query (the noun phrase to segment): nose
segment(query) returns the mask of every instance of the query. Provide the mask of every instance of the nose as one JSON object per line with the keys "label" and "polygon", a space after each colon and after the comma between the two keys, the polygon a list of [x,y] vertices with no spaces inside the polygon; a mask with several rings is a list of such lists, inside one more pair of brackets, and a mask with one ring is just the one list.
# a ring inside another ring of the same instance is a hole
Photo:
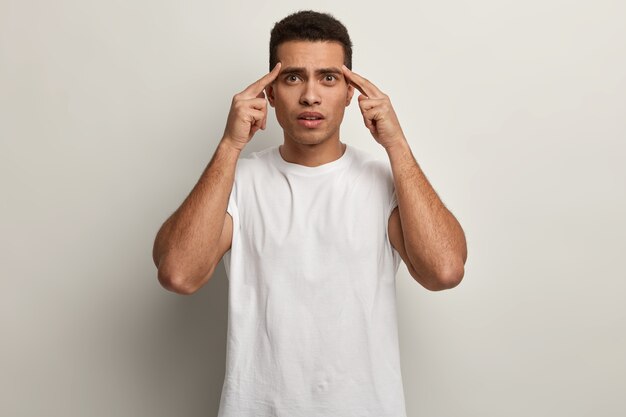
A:
{"label": "nose", "polygon": [[321,103],[321,98],[317,89],[316,83],[314,79],[310,79],[304,83],[303,88],[300,99],[300,104],[310,106]]}

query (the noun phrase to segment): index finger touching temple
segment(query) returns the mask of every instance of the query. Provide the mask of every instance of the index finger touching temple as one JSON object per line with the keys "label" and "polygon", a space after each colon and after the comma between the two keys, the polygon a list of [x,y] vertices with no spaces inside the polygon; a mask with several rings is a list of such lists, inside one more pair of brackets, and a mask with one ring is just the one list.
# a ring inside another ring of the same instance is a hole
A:
{"label": "index finger touching temple", "polygon": [[383,94],[377,87],[366,79],[362,77],[356,73],[347,68],[347,66],[343,65],[343,70],[346,77],[349,83],[366,96],[370,98],[374,98],[381,97]]}
{"label": "index finger touching temple", "polygon": [[256,96],[260,94],[264,89],[276,79],[280,71],[281,64],[279,61],[272,70],[261,78],[249,86],[245,91]]}

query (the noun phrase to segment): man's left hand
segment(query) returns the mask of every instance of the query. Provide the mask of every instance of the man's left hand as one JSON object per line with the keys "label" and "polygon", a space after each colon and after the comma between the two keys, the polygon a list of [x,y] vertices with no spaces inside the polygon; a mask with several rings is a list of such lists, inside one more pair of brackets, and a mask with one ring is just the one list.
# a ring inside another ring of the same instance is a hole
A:
{"label": "man's left hand", "polygon": [[358,98],[359,105],[364,121],[365,125],[370,131],[375,140],[381,144],[385,149],[397,143],[405,140],[404,136],[397,117],[390,100],[388,96],[381,91],[372,83],[349,69],[344,65],[342,69],[348,83],[355,87],[361,94]]}

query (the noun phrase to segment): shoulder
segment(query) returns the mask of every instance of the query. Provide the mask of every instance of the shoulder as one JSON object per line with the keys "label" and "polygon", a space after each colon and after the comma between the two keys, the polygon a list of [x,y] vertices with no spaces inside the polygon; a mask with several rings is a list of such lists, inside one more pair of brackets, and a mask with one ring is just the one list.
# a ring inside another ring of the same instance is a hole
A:
{"label": "shoulder", "polygon": [[239,157],[236,168],[236,178],[251,175],[258,175],[263,169],[267,169],[273,165],[274,151],[277,146],[273,146],[256,151],[249,152]]}
{"label": "shoulder", "polygon": [[353,165],[357,170],[361,171],[362,175],[366,175],[370,180],[381,182],[389,186],[393,186],[393,179],[390,161],[384,155],[382,156],[377,155],[358,148],[352,147],[353,159]]}

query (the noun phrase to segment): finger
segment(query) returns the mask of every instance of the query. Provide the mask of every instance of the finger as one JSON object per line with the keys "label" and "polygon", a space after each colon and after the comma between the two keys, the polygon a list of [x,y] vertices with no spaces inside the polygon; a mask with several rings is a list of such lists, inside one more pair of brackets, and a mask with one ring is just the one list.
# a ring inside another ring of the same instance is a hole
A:
{"label": "finger", "polygon": [[373,122],[365,115],[363,115],[363,117],[364,123],[367,128],[371,130],[371,129],[373,126]]}
{"label": "finger", "polygon": [[267,103],[267,101],[263,98],[264,99],[259,98],[255,98],[253,99],[248,100],[244,103],[246,103],[252,108],[258,110],[262,110],[266,109]]}
{"label": "finger", "polygon": [[380,99],[369,99],[365,96],[363,95],[358,96],[359,106],[363,112],[371,109],[383,103]]}
{"label": "finger", "polygon": [[367,118],[369,120],[373,122],[379,117],[379,113],[378,109],[372,108],[373,109],[363,111],[363,116]]}
{"label": "finger", "polygon": [[363,97],[368,98],[367,94],[361,86],[356,83],[350,78],[350,75],[346,70],[344,65],[344,75],[349,85],[351,85],[358,90],[361,94],[362,95],[358,97]]}
{"label": "finger", "polygon": [[270,72],[258,80],[247,87],[242,93],[247,96],[258,97],[262,93],[266,86],[272,83],[277,77],[280,71],[281,65],[279,61],[275,66]]}
{"label": "finger", "polygon": [[259,129],[259,127],[255,125],[253,127],[252,125],[251,131],[250,129],[249,136],[250,138],[254,136],[254,135]]}
{"label": "finger", "polygon": [[254,125],[258,125],[260,126],[264,118],[266,113],[260,110],[257,110],[251,109],[249,113],[247,115],[246,120],[250,123]]}
{"label": "finger", "polygon": [[254,117],[253,122],[250,126],[249,138],[250,137],[251,137],[259,130],[263,128],[262,125],[262,116],[260,116],[260,119],[257,119],[255,115],[255,119]]}
{"label": "finger", "polygon": [[254,123],[253,127],[254,127],[258,130],[264,130],[264,126],[266,118],[265,119],[265,115],[263,115],[260,120],[258,120]]}
{"label": "finger", "polygon": [[374,122],[372,118],[371,112],[363,108],[362,105],[363,102],[369,100],[363,95],[362,95],[358,97],[359,101],[359,105],[363,119],[364,123],[367,128],[371,130],[373,126]]}
{"label": "finger", "polygon": [[361,93],[370,98],[380,98],[384,97],[384,93],[377,88],[374,84],[349,69],[345,65],[341,68],[343,69],[344,75],[347,79],[349,83],[359,90]]}
{"label": "finger", "polygon": [[364,114],[363,115],[363,120],[366,127],[370,132],[374,133],[375,131],[375,123],[369,117]]}

